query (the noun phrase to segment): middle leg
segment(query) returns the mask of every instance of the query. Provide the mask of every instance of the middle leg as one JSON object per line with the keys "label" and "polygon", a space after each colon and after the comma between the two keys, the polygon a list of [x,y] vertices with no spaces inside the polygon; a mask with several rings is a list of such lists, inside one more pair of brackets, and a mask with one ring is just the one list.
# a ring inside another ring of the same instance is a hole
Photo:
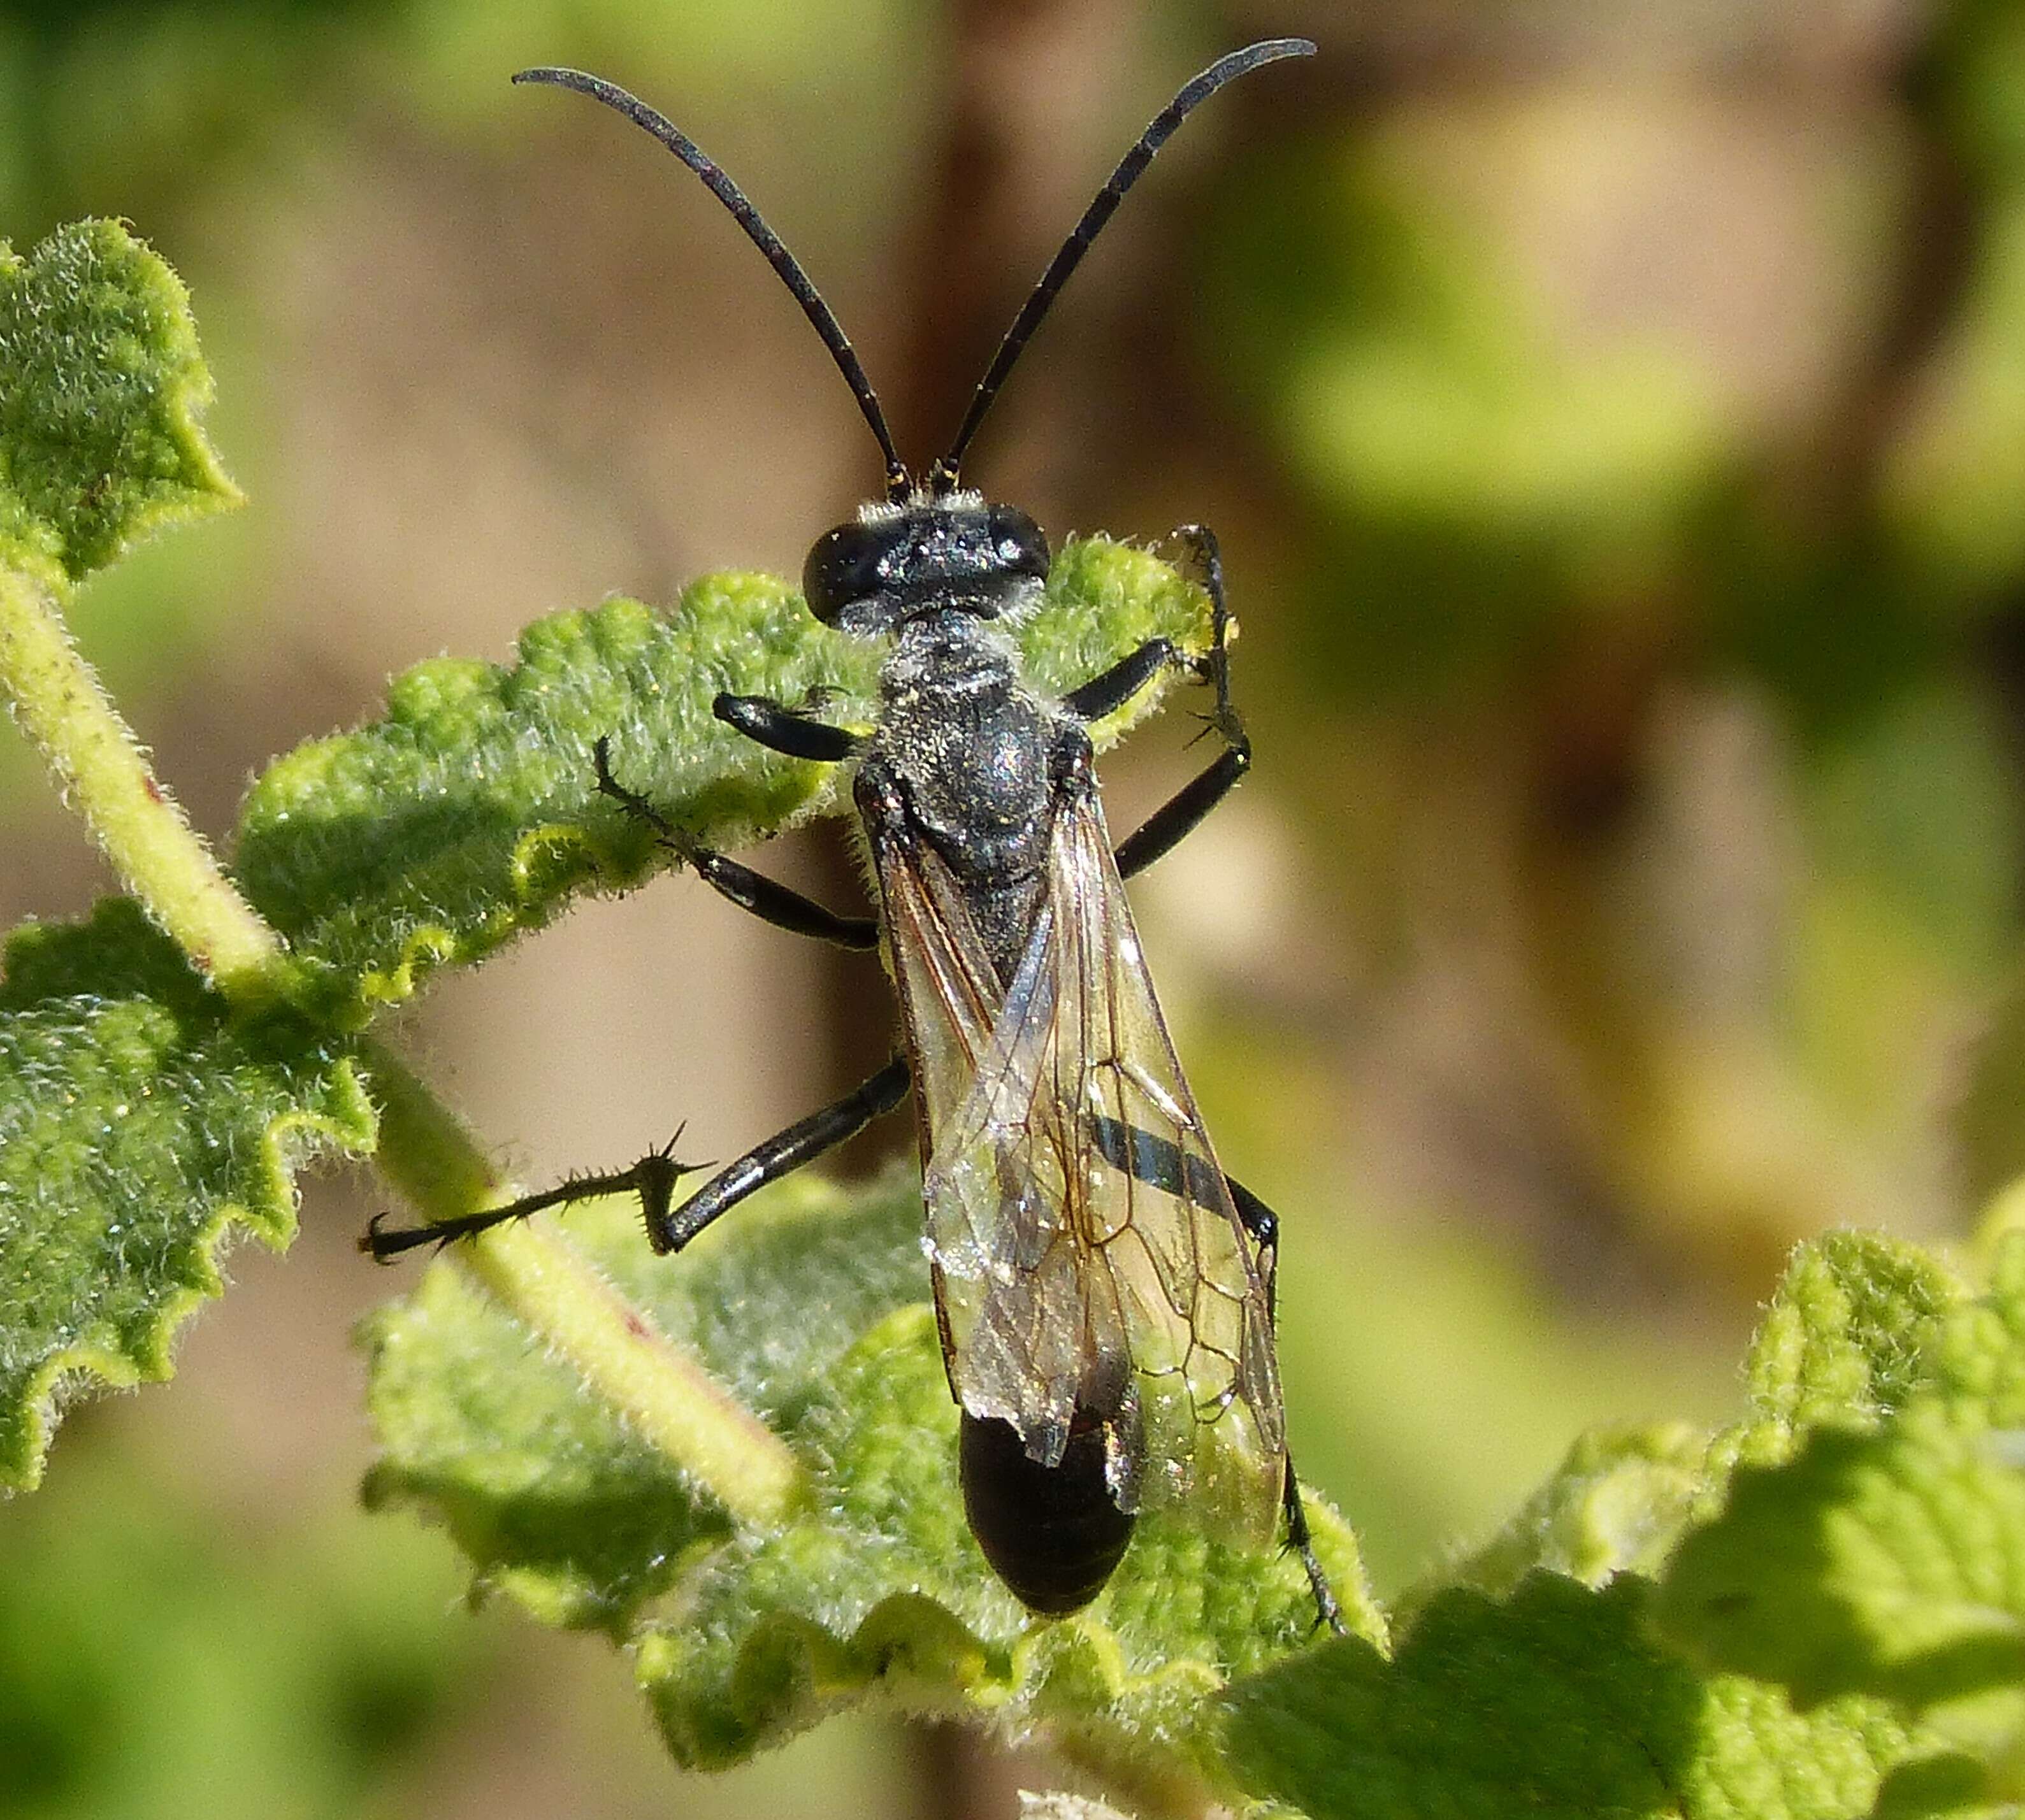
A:
{"label": "middle leg", "polygon": [[643,796],[619,783],[611,770],[608,738],[600,737],[594,748],[599,793],[618,802],[628,815],[654,829],[661,844],[693,867],[697,875],[731,903],[775,927],[858,952],[877,948],[880,930],[874,918],[843,915],[715,851],[690,842]]}

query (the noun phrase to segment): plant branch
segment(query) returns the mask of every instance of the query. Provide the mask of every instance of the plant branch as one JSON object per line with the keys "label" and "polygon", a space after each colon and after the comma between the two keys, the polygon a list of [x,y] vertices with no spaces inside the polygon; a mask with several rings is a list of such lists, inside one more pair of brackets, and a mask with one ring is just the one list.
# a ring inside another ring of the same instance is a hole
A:
{"label": "plant branch", "polygon": [[154,776],[142,747],[75,646],[46,587],[17,570],[0,567],[0,683],[19,721],[123,879],[155,919],[227,996],[241,1004],[274,997],[284,948],[280,938],[248,906],[221,869],[207,844]]}
{"label": "plant branch", "polygon": [[[800,1484],[801,1467],[783,1441],[715,1382],[700,1363],[670,1340],[567,1242],[540,1224],[516,1220],[458,1244],[455,1254],[500,1302],[570,1362],[594,1393],[623,1415],[637,1433],[695,1478],[741,1521],[766,1526],[787,1515]],[[391,1181],[432,1219],[453,1217],[501,1203],[512,1191],[496,1175],[472,1134],[388,1049],[369,1040],[363,1048],[383,1114],[379,1161]]]}

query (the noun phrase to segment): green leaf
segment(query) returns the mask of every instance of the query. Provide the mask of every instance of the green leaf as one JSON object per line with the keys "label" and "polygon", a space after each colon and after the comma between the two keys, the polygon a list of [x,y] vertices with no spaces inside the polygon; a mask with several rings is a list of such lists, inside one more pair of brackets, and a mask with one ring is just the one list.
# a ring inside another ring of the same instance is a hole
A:
{"label": "green leaf", "polygon": [[0,995],[0,1484],[37,1482],[56,1407],[79,1379],[119,1385],[169,1376],[173,1332],[198,1301],[219,1291],[217,1250],[234,1220],[280,1248],[295,1229],[292,1169],[311,1150],[369,1148],[374,1118],[344,1049],[287,1016],[239,1020],[130,900],[107,899],[85,924],[26,927],[9,941]]}
{"label": "green leaf", "polygon": [[[548,1621],[598,1625],[635,1645],[638,1673],[679,1762],[720,1767],[783,1740],[829,1712],[869,1697],[1020,1727],[1057,1720],[1090,1756],[1186,1768],[1212,1692],[1310,1641],[1313,1602],[1298,1561],[1276,1549],[1251,1553],[1210,1541],[1178,1521],[1146,1519],[1113,1583],[1085,1615],[1053,1624],[1031,1619],[996,1580],[968,1533],[955,1473],[955,1421],[924,1287],[918,1183],[901,1172],[855,1191],[799,1177],[770,1191],[672,1261],[652,1259],[627,1205],[608,1202],[572,1211],[572,1231],[623,1293],[788,1440],[811,1475],[805,1506],[777,1530],[736,1532],[639,1444],[502,1310],[460,1286],[445,1268],[369,1325],[373,1408],[385,1452],[369,1483],[377,1499],[414,1502],[442,1515],[481,1572]],[[1381,1635],[1347,1530],[1317,1502],[1318,1539],[1354,1625]]]}
{"label": "green leaf", "polygon": [[[615,774],[693,839],[715,847],[737,846],[848,804],[836,768],[777,757],[715,720],[711,706],[718,692],[770,694],[850,725],[869,721],[881,644],[832,631],[812,618],[787,584],[766,576],[725,574],[697,581],[666,617],[623,599],[538,621],[523,635],[515,666],[443,659],[417,666],[392,684],[387,717],[356,732],[306,744],[269,769],[245,805],[235,870],[251,901],[324,974],[333,1005],[357,1016],[374,1002],[404,999],[436,965],[473,960],[555,916],[578,890],[626,889],[671,860],[649,831],[597,793],[592,747],[608,736]],[[1094,541],[1069,545],[1057,560],[1044,602],[1020,629],[1028,672],[1046,688],[1079,682],[1156,633],[1200,650],[1208,636],[1205,596],[1158,559],[1126,546]],[[1112,737],[1157,704],[1156,686],[1097,731]]]}
{"label": "green leaf", "polygon": [[[1624,1430],[1597,1432],[1579,1437],[1560,1468],[1488,1543],[1443,1568],[1440,1584],[1466,1586],[1494,1599],[1508,1597],[1531,1572],[1540,1568],[1598,1587],[1620,1572],[1656,1570],[1684,1526],[1703,1486],[1709,1440],[1703,1432],[1682,1422]],[[1408,1596],[1394,1611],[1395,1620],[1414,1610],[1437,1589],[1431,1586]]]}
{"label": "green leaf", "polygon": [[1717,1495],[1732,1465],[1770,1465],[1789,1457],[1809,1430],[1822,1423],[1867,1425],[1902,1406],[1936,1369],[1933,1353],[1943,1319],[1962,1297],[1961,1285],[1932,1254],[1913,1245],[1876,1233],[1838,1230],[1799,1246],[1753,1341],[1745,1367],[1749,1413],[1745,1420],[1718,1438],[1711,1451],[1711,1488]]}
{"label": "green leaf", "polygon": [[1784,1683],[1804,1703],[1854,1690],[1880,1693],[1915,1708],[2025,1681],[2025,1484],[2016,1436],[2025,1416],[2025,1235],[2004,1243],[1990,1294],[1957,1309],[1929,1341],[1930,1369],[1896,1411],[1869,1426],[1818,1428],[1793,1456],[1775,1466],[1740,1468],[1722,1514],[1686,1538],[1668,1571],[1660,1616],[1670,1635],[1712,1662]]}
{"label": "green leaf", "polygon": [[1424,1816],[1536,1816],[1543,1820],[1591,1820],[1598,1814],[1670,1820],[1829,1820],[1869,1814],[1885,1771],[1906,1748],[1906,1730],[1877,1706],[1854,1700],[1796,1715],[1777,1690],[1734,1675],[1705,1676],[1656,1646],[1644,1631],[1651,1583],[1626,1574],[1598,1591],[1549,1573],[1534,1574],[1502,1604],[1469,1590],[1450,1590],[1434,1600],[1391,1660],[1362,1639],[1340,1641],[1267,1671],[1232,1690],[1228,1741],[1232,1767],[1248,1794],[1295,1805],[1316,1820],[1424,1820]]}
{"label": "green leaf", "polygon": [[1957,1310],[1940,1330],[1935,1351],[1934,1389],[1960,1422],[1997,1433],[2025,1426],[2025,1233],[2013,1233],[2001,1238],[1992,1259],[1989,1286],[1983,1297]]}
{"label": "green leaf", "polygon": [[1818,1429],[1792,1459],[1778,1468],[1740,1470],[1722,1517],[1686,1539],[1669,1570],[1661,1616],[1670,1635],[1721,1664],[1788,1686],[1803,1704],[1853,1691],[1878,1691],[1916,1708],[2025,1680],[2025,1476],[1983,1436],[1955,1426],[1941,1407],[1928,1401],[1878,1433]]}
{"label": "green leaf", "polygon": [[1020,1790],[1020,1820],[1129,1820],[1129,1817],[1107,1804],[1083,1796],[1056,1792],[1037,1792],[1024,1789]]}
{"label": "green leaf", "polygon": [[[687,1548],[727,1536],[730,1526],[706,1498],[693,1497],[672,1463],[630,1437],[621,1422],[509,1315],[446,1263],[432,1268],[412,1295],[378,1312],[362,1330],[370,1360],[369,1407],[384,1450],[366,1484],[374,1503],[412,1503],[441,1513],[487,1583],[499,1585],[546,1622],[624,1629],[645,1601],[673,1584]],[[921,1285],[919,1199],[897,1180],[856,1205],[819,1176],[796,1176],[686,1249],[678,1263],[654,1258],[630,1198],[583,1204],[570,1213],[569,1234],[672,1341],[699,1354],[726,1385],[775,1422],[804,1404],[860,1329]]]}
{"label": "green leaf", "polygon": [[1925,1719],[1934,1737],[1954,1747],[1895,1783],[1891,1812],[1949,1812],[1967,1800],[2025,1794],[2025,1478],[2019,1438],[2025,1418],[2025,1235],[2001,1244],[1987,1294],[1957,1305],[1921,1337],[1919,1369],[1905,1374],[1900,1398],[1862,1421],[1819,1426],[1775,1463],[1740,1466],[1720,1512],[1686,1537],[1668,1568],[1656,1616],[1667,1637],[1712,1666],[1778,1683],[1803,1705],[1852,1693],[1880,1696]]}
{"label": "green leaf", "polygon": [[1657,1572],[1689,1521],[1714,1508],[1740,1457],[1768,1462],[1785,1458],[1816,1422],[1868,1421],[1899,1404],[1938,1364],[1933,1356],[1942,1314],[1961,1291],[1929,1253],[1882,1235],[1839,1231],[1800,1245],[1755,1337],[1746,1367],[1748,1414],[1713,1440],[1685,1423],[1603,1431],[1579,1437],[1560,1467],[1487,1543],[1449,1561],[1402,1598],[1395,1616],[1409,1615],[1444,1587],[1465,1584],[1495,1598],[1508,1596],[1525,1576],[1540,1567],[1598,1586],[1620,1571]]}
{"label": "green leaf", "polygon": [[[1869,1814],[1887,1786],[1895,1814],[1982,1785],[1865,1686],[1817,1688],[1812,1712],[1795,1712],[1789,1691],[1748,1677],[1761,1664],[1725,1657],[1703,1667],[1671,1653],[1648,1634],[1655,1573],[1694,1517],[1718,1504],[1739,1459],[1770,1464],[1806,1454],[1835,1424],[1873,1427],[1951,1371],[1972,1376],[1983,1354],[1957,1356],[1963,1291],[1930,1254],[1879,1235],[1838,1231],[1800,1246],[1766,1313],[1747,1362],[1748,1415],[1712,1442],[1683,1424],[1589,1436],[1497,1536],[1406,1600],[1394,1617],[1410,1625],[1393,1661],[1366,1646],[1341,1646],[1271,1671],[1236,1692],[1230,1740],[1233,1767],[1249,1793],[1300,1806],[1314,1816],[1542,1814],[1749,1816],[1749,1820]],[[1792,1554],[1762,1536],[1736,1554],[1729,1591],[1786,1587]],[[1843,1637],[1789,1598],[1766,1621],[1834,1656]]]}
{"label": "green leaf", "polygon": [[198,426],[211,391],[182,284],[167,264],[116,222],[90,221],[61,226],[24,260],[0,244],[0,562],[57,585],[77,582],[160,524],[234,505],[239,497]]}

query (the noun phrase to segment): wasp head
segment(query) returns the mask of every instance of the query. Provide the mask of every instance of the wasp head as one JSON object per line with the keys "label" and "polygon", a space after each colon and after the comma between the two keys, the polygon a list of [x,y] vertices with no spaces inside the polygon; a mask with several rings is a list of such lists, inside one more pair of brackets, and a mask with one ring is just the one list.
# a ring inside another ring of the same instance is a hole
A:
{"label": "wasp head", "polygon": [[1015,507],[987,503],[976,492],[917,493],[899,503],[867,505],[858,518],[829,530],[813,545],[804,566],[803,592],[810,611],[822,622],[852,633],[877,635],[891,633],[903,621],[924,611],[955,610],[982,618],[999,618],[1031,604],[1049,572],[1052,556],[1046,535],[1030,516]]}

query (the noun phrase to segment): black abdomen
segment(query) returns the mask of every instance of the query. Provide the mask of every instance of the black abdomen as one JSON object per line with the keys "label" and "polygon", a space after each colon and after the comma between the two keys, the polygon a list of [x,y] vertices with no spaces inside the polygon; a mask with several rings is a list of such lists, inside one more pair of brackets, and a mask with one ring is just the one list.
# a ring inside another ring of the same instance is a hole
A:
{"label": "black abdomen", "polygon": [[1126,1550],[1137,1518],[1118,1509],[1106,1482],[1104,1429],[1078,1414],[1060,1465],[1050,1468],[1030,1459],[1016,1430],[1005,1420],[974,1418],[966,1411],[960,1415],[959,1470],[968,1523],[989,1562],[1027,1607],[1043,1616],[1064,1616],[1086,1605],[1105,1585]]}

